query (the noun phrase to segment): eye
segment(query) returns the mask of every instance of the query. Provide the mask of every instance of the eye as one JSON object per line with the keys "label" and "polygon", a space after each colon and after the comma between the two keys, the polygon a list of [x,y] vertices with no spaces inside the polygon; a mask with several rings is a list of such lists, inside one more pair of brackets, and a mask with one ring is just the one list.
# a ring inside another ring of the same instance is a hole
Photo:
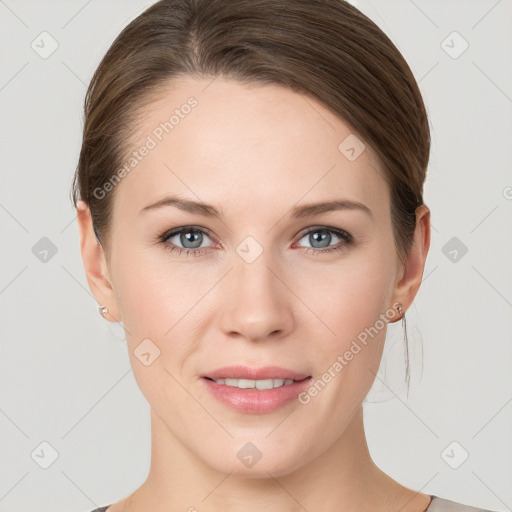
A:
{"label": "eye", "polygon": [[[319,254],[343,249],[348,245],[352,244],[353,238],[348,232],[335,228],[331,228],[324,226],[320,226],[309,229],[307,232],[301,234],[301,239],[306,239],[310,245],[307,249],[306,253]],[[337,246],[331,247],[330,245],[333,240],[333,234],[335,239],[337,238],[341,240]]]}
{"label": "eye", "polygon": [[180,254],[185,253],[188,255],[192,254],[197,256],[206,252],[205,249],[209,246],[204,244],[205,240],[210,238],[206,230],[190,226],[185,226],[165,233],[159,237],[165,248],[173,252],[177,251]]}

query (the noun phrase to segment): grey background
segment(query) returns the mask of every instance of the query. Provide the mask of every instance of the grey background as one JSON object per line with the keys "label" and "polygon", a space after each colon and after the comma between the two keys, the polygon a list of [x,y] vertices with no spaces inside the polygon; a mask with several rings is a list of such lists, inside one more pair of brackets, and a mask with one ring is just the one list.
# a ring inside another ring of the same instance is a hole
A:
{"label": "grey background", "polygon": [[[0,253],[0,511],[5,512],[87,511],[118,500],[135,489],[146,477],[150,460],[149,407],[133,379],[121,326],[108,323],[99,316],[82,268],[75,214],[68,193],[80,149],[83,96],[95,68],[119,31],[152,2],[131,0],[48,1],[0,0],[0,34],[2,53],[0,68],[1,149],[0,224],[2,243]],[[406,396],[401,325],[391,324],[380,372],[365,404],[365,422],[371,454],[381,469],[403,484],[424,492],[498,511],[512,510],[512,155],[512,0],[446,1],[408,0],[352,1],[392,38],[408,61],[420,85],[430,116],[433,144],[424,198],[432,213],[432,240],[422,286],[413,306],[407,313],[412,373],[411,393]],[[59,44],[54,53],[44,59],[39,52],[51,50],[51,37]]]}

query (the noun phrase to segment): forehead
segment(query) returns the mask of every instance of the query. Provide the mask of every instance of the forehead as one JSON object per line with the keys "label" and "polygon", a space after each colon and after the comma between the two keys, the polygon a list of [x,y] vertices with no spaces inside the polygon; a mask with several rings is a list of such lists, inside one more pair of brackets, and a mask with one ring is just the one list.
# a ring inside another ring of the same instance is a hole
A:
{"label": "forehead", "polygon": [[387,188],[378,159],[373,149],[362,141],[346,122],[312,97],[275,84],[243,83],[218,77],[214,79],[196,79],[182,76],[167,85],[139,114],[137,126],[128,145],[133,160],[118,187],[115,209],[138,210],[170,193],[215,204],[243,205],[245,210],[252,204],[255,214],[263,208],[290,207],[297,203],[342,197],[356,200],[386,211]]}

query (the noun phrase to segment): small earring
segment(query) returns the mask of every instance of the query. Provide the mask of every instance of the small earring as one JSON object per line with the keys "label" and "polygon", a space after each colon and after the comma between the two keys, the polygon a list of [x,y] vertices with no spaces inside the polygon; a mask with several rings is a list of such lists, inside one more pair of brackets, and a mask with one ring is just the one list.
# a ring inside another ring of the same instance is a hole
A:
{"label": "small earring", "polygon": [[108,307],[104,306],[99,306],[99,312],[103,317],[107,312],[108,314]]}
{"label": "small earring", "polygon": [[396,308],[399,314],[402,315],[403,310],[403,306],[400,304],[398,304],[398,306]]}

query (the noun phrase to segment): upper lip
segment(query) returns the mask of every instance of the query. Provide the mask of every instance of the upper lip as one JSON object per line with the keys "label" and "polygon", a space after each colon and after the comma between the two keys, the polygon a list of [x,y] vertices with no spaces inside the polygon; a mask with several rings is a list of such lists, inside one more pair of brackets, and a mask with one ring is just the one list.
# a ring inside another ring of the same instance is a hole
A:
{"label": "upper lip", "polygon": [[262,380],[269,379],[285,379],[302,380],[310,376],[309,375],[277,366],[268,366],[257,368],[241,365],[229,366],[216,369],[202,376],[215,380],[228,378],[235,379]]}

